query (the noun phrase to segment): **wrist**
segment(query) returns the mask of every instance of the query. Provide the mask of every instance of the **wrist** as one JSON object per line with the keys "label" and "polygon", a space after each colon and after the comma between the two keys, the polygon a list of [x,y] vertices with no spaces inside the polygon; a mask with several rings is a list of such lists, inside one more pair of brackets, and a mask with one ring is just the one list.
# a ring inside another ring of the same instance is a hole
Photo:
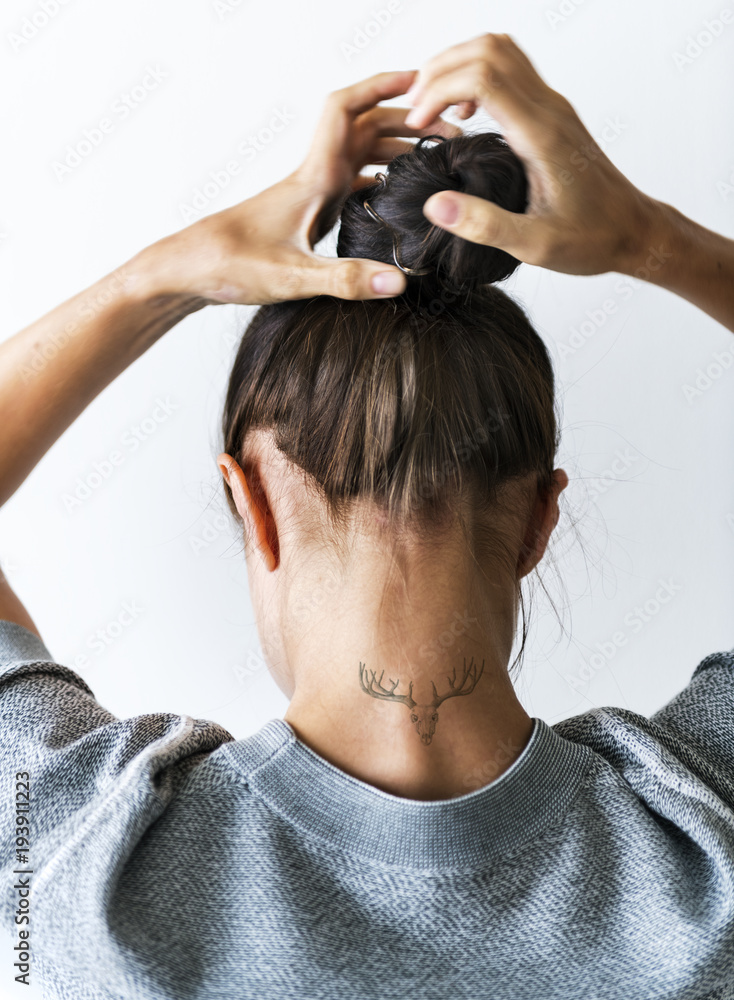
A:
{"label": "wrist", "polygon": [[695,222],[670,205],[656,201],[652,217],[654,222],[646,232],[647,255],[638,254],[636,265],[625,273],[654,284],[678,295],[699,307],[730,330],[734,330],[734,296],[731,291],[734,286],[734,241]]}
{"label": "wrist", "polygon": [[190,273],[174,234],[146,247],[129,260],[120,270],[123,275],[125,294],[135,301],[151,305],[159,304],[176,309],[185,315],[215,302],[202,294]]}
{"label": "wrist", "polygon": [[731,261],[732,241],[698,224],[670,205],[662,202],[654,202],[644,241],[633,268],[624,273],[675,291],[704,277],[710,278],[714,271],[712,264],[714,259],[722,260],[726,258]]}
{"label": "wrist", "polygon": [[101,327],[108,331],[116,329],[119,323],[125,325],[124,335],[116,341],[122,356],[127,358],[129,363],[141,354],[169,329],[187,316],[209,304],[202,297],[183,290],[177,290],[168,278],[168,271],[158,250],[153,245],[140,252],[112,272],[104,276],[69,302],[71,321],[65,325],[65,331],[76,334],[91,327],[92,333]]}
{"label": "wrist", "polygon": [[675,211],[671,206],[641,194],[632,212],[634,223],[632,232],[619,253],[614,270],[632,277],[653,283],[663,283],[670,278],[670,264],[676,260],[681,248],[682,235],[679,229]]}

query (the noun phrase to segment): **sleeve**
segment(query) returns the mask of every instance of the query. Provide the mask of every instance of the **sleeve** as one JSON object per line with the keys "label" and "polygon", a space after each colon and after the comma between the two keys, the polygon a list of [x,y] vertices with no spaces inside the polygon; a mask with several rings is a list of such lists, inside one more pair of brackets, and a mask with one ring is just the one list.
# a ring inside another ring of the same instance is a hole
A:
{"label": "sleeve", "polygon": [[168,713],[149,714],[121,720],[100,705],[83,679],[72,670],[56,662],[40,638],[16,622],[0,621],[0,771],[5,792],[0,798],[0,824],[4,841],[12,845],[12,856],[2,865],[15,860],[17,819],[18,785],[29,784],[30,850],[55,842],[101,800],[111,793],[123,798],[152,796],[167,802],[178,774],[233,737],[216,723]]}
{"label": "sleeve", "polygon": [[687,687],[649,718],[669,737],[674,747],[690,769],[695,772],[725,801],[734,807],[734,650],[711,653],[698,664]]}

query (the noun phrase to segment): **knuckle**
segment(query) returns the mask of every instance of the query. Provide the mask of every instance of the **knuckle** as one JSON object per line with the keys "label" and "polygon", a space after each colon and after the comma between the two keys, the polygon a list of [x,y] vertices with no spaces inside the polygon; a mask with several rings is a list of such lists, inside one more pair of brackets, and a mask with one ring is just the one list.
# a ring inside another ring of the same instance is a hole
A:
{"label": "knuckle", "polygon": [[483,47],[486,53],[492,54],[502,50],[502,36],[497,33],[486,33],[483,37]]}
{"label": "knuckle", "polygon": [[346,97],[349,88],[339,88],[329,93],[326,98],[325,103],[326,107],[331,109],[340,107],[344,104]]}
{"label": "knuckle", "polygon": [[492,246],[498,235],[498,226],[496,218],[491,208],[480,203],[470,205],[464,216],[461,227],[462,235],[474,242]]}
{"label": "knuckle", "polygon": [[292,264],[281,269],[278,275],[278,289],[280,297],[287,299],[296,298],[300,293],[303,283],[303,278],[302,269]]}
{"label": "knuckle", "polygon": [[471,75],[474,89],[478,93],[490,86],[491,82],[492,70],[489,64],[485,63],[476,64],[473,68]]}
{"label": "knuckle", "polygon": [[424,63],[424,65],[420,68],[418,76],[419,81],[423,83],[434,78],[440,66],[440,56],[434,56]]}
{"label": "knuckle", "polygon": [[360,116],[360,127],[367,133],[377,133],[384,124],[389,124],[391,117],[391,110],[378,106],[364,111]]}
{"label": "knuckle", "polygon": [[561,119],[575,119],[576,113],[570,101],[557,91],[547,88],[546,92],[544,96],[546,105]]}
{"label": "knuckle", "polygon": [[508,53],[510,40],[508,35],[493,33],[487,33],[482,40],[482,53],[484,57],[494,61],[503,60]]}
{"label": "knuckle", "polygon": [[579,122],[570,104],[562,98],[558,101],[555,96],[547,99],[539,99],[534,102],[539,111],[539,117],[542,121],[542,128],[538,129],[537,140],[539,149],[546,153],[578,144],[579,140]]}
{"label": "knuckle", "polygon": [[362,267],[357,261],[344,263],[339,269],[336,278],[336,287],[335,291],[342,297],[352,299],[359,298],[363,283],[362,278],[363,278]]}
{"label": "knuckle", "polygon": [[474,76],[473,87],[477,100],[481,101],[491,99],[493,93],[504,85],[504,77],[496,68],[487,64],[478,68]]}

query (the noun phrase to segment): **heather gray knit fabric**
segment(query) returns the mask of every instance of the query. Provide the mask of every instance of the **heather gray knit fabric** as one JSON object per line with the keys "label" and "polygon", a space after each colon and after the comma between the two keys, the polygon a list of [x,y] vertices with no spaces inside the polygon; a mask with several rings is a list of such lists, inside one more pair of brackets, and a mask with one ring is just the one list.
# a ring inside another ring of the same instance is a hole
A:
{"label": "heather gray knit fabric", "polygon": [[[166,713],[120,720],[99,705],[80,676],[56,663],[39,639],[19,625],[0,621],[0,733],[3,926],[19,941],[15,916],[28,905],[31,983],[47,978],[44,996],[69,1000],[226,998],[230,1000],[461,1000],[644,1000],[734,996],[734,651],[711,654],[698,665],[686,690],[650,719],[616,708],[597,709],[554,726],[536,718],[530,743],[510,770],[489,786],[447,801],[422,803],[390,796],[341,772],[301,743],[284,720],[272,720],[253,736],[237,741],[215,723]],[[19,772],[30,774],[29,860],[17,859],[14,798]],[[7,944],[0,959],[3,977],[20,954]],[[18,887],[31,878],[26,905]]]}

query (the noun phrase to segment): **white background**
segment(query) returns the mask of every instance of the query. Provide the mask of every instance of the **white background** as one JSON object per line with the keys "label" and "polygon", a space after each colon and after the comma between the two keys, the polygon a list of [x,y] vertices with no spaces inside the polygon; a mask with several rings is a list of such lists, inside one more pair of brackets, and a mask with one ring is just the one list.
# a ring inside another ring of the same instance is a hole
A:
{"label": "white background", "polygon": [[[384,3],[325,0],[271,4],[201,0],[70,0],[43,24],[39,4],[5,0],[0,27],[3,104],[0,219],[4,338],[121,264],[142,247],[184,224],[184,206],[234,158],[243,166],[223,190],[208,187],[206,212],[220,210],[283,178],[302,159],[327,92],[381,70],[415,68],[440,49],[488,30],[512,32],[550,84],[572,101],[595,137],[607,136],[606,153],[638,186],[712,228],[734,237],[733,22],[696,50],[693,39],[724,4],[689,0],[535,0],[531,2],[402,0],[382,28],[372,18]],[[732,335],[685,302],[659,289],[615,275],[570,278],[523,265],[506,286],[528,309],[556,361],[564,428],[561,461],[572,479],[547,586],[562,614],[563,632],[541,592],[518,689],[526,710],[550,723],[599,705],[618,705],[648,715],[684,686],[698,661],[710,651],[734,647],[734,432],[734,364],[692,399],[684,391],[721,351],[734,362]],[[215,462],[221,401],[235,345],[249,309],[218,306],[190,316],[109,387],[53,448],[0,514],[0,559],[55,658],[78,667],[101,703],[120,717],[164,710],[215,720],[242,739],[285,710],[286,701],[263,668],[248,594],[241,542],[230,525]],[[125,455],[122,464],[71,511],[64,500],[114,449]],[[105,117],[115,126],[61,178],[58,164]],[[166,75],[123,119],[114,102],[143,84],[149,66]],[[145,420],[153,430],[134,452],[126,435]],[[140,609],[134,621],[111,638],[125,603]],[[660,580],[672,581],[674,593],[664,605],[654,603]],[[290,120],[278,133],[264,131],[277,111]],[[97,654],[88,642],[100,628],[110,642]],[[25,19],[35,17],[36,35],[18,42]],[[165,420],[154,420],[158,398],[173,408]],[[237,151],[259,134],[254,156]],[[646,622],[628,616],[648,601]],[[602,478],[621,453],[613,478]]]}

